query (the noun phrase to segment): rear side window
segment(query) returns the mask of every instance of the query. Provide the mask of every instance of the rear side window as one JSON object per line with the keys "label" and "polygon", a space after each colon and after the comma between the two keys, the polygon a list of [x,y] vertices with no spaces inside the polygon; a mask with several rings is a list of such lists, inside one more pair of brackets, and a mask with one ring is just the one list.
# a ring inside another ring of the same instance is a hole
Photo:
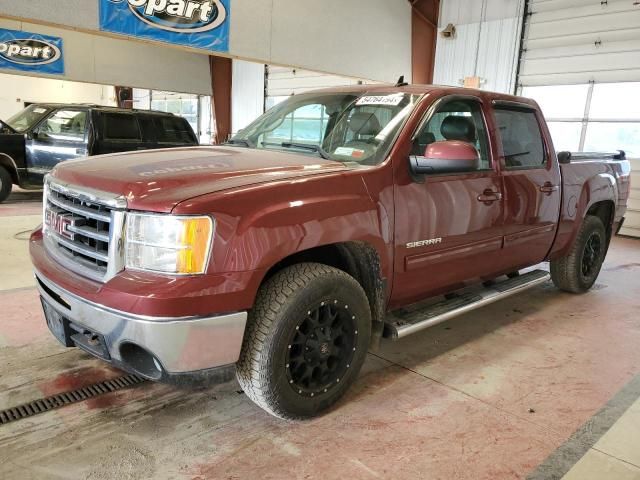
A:
{"label": "rear side window", "polygon": [[150,115],[141,114],[143,115],[138,115],[138,121],[145,141],[150,141],[152,142],[156,140],[156,127],[154,123],[154,117]]}
{"label": "rear side window", "polygon": [[526,109],[511,109],[496,107],[495,113],[505,158],[505,165],[507,169],[528,168],[544,168],[546,164],[545,150],[539,125],[534,111]]}
{"label": "rear side window", "polygon": [[104,129],[104,140],[122,140],[126,141],[139,140],[141,139],[140,130],[135,116],[131,114],[117,113],[102,113]]}
{"label": "rear side window", "polygon": [[159,117],[155,119],[157,127],[156,134],[158,141],[162,143],[170,143],[193,144],[195,143],[195,139],[191,130],[190,126],[187,121],[180,117]]}

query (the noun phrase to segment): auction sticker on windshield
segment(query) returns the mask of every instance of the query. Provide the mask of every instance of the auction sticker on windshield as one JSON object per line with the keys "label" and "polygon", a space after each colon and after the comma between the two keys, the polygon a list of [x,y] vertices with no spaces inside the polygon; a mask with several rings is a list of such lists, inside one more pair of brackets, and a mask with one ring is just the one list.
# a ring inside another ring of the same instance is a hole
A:
{"label": "auction sticker on windshield", "polygon": [[361,97],[355,104],[359,106],[372,105],[379,105],[398,106],[402,101],[405,95],[401,93],[400,94],[380,95],[370,95]]}
{"label": "auction sticker on windshield", "polygon": [[354,158],[360,158],[365,154],[364,150],[352,148],[344,147],[338,147],[333,153],[336,155],[353,157]]}
{"label": "auction sticker on windshield", "polygon": [[163,42],[188,46],[194,48],[227,53],[229,45],[230,0],[100,0],[100,30]]}

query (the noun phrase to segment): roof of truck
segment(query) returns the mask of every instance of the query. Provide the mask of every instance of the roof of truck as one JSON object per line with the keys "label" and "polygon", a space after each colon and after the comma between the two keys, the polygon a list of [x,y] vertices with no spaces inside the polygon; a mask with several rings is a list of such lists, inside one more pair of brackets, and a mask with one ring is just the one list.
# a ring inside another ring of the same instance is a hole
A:
{"label": "roof of truck", "polygon": [[417,95],[422,95],[432,93],[439,95],[471,95],[490,100],[526,104],[532,107],[538,107],[536,102],[529,98],[477,89],[428,84],[430,85],[416,84],[401,85],[385,84],[365,84],[361,85],[354,85],[326,88],[304,93],[319,93],[323,92],[348,93],[385,93],[389,94],[398,93],[405,93]]}
{"label": "roof of truck", "polygon": [[106,110],[120,112],[125,112],[148,113],[175,116],[175,114],[156,110],[136,109],[131,109],[87,103],[62,103],[40,102],[34,102],[29,105],[34,105],[46,108],[59,108],[64,107],[79,108],[77,107],[99,110]]}

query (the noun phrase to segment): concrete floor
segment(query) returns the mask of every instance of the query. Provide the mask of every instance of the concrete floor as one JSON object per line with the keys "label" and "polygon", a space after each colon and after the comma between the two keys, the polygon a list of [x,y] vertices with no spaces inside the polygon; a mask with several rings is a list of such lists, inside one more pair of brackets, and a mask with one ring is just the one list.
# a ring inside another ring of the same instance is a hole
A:
{"label": "concrete floor", "polygon": [[[388,343],[369,357],[356,385],[332,412],[317,420],[299,423],[282,422],[257,409],[240,391],[236,383],[188,391],[150,383],[0,426],[0,479],[24,479],[183,479],[308,478],[471,479],[549,478],[588,479],[640,479],[640,284],[640,241],[616,237],[595,289],[578,297],[559,292],[549,283],[395,343]],[[0,208],[0,410],[46,396],[87,385],[122,374],[75,349],[63,349],[47,331],[29,265],[25,232],[40,223],[39,194],[19,192]]]}

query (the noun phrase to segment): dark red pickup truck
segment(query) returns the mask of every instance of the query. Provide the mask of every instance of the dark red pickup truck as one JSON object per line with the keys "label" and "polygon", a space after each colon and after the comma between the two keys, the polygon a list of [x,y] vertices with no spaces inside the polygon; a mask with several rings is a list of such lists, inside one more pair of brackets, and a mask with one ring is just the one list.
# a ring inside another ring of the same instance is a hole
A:
{"label": "dark red pickup truck", "polygon": [[[553,278],[558,288],[577,293],[590,289],[598,274],[611,238],[623,220],[629,188],[629,165],[622,154],[556,154],[538,104],[527,99],[473,90],[432,86],[343,88],[296,95],[266,113],[223,146],[165,150],[94,157],[60,164],[46,179],[43,226],[31,236],[30,251],[48,325],[62,344],[78,347],[117,366],[152,380],[180,382],[203,378],[225,380],[234,369],[245,393],[268,412],[287,419],[316,415],[338,400],[357,376],[367,351],[385,337],[396,339]],[[550,272],[526,268],[549,260]]]}

